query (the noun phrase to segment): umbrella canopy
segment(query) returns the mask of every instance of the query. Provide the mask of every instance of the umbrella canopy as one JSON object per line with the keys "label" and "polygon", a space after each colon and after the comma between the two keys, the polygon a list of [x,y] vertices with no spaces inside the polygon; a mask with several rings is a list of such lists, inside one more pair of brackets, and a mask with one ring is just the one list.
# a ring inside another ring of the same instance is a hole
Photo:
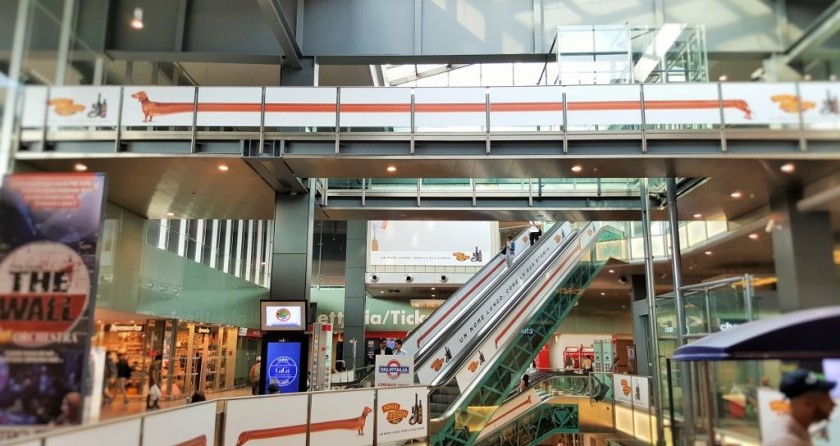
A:
{"label": "umbrella canopy", "polygon": [[676,349],[671,359],[677,361],[751,360],[756,359],[773,359],[796,360],[834,358],[840,358],[840,306],[833,306],[787,313],[780,316],[749,322],[722,332],[716,333]]}

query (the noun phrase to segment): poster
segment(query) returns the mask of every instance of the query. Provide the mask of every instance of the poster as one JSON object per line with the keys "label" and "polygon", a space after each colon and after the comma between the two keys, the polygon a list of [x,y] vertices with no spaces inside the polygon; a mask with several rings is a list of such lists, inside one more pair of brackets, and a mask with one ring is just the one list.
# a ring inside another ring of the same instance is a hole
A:
{"label": "poster", "polygon": [[47,123],[49,127],[70,126],[87,126],[116,127],[118,123],[118,110],[121,87],[110,87],[98,86],[85,88],[71,87],[56,87],[50,88],[49,93],[47,117]]}
{"label": "poster", "polygon": [[118,422],[100,424],[90,428],[70,433],[51,436],[46,439],[45,446],[109,446],[115,444],[115,439],[118,439],[119,444],[132,446],[140,444],[141,423],[141,419],[136,417],[129,420]]}
{"label": "poster", "polygon": [[374,390],[357,390],[353,391],[334,391],[313,393],[311,397],[310,446],[330,446],[334,445],[351,446],[365,446],[373,444],[374,436]]}
{"label": "poster", "polygon": [[443,266],[485,266],[497,253],[491,251],[491,239],[494,233],[492,222],[455,221],[372,221],[369,233],[369,265]]}
{"label": "poster", "polygon": [[236,126],[259,127],[261,122],[262,100],[262,88],[250,87],[203,87],[198,90],[198,111],[196,122],[198,126],[217,126],[232,127]]}
{"label": "poster", "polygon": [[632,376],[632,395],[633,405],[635,408],[646,409],[644,410],[650,409],[650,399],[649,378],[640,376]]}
{"label": "poster", "polygon": [[758,388],[758,410],[761,439],[769,439],[775,434],[776,430],[785,427],[786,417],[790,410],[790,403],[782,393],[774,389],[763,387]]}
{"label": "poster", "polygon": [[281,393],[293,393],[298,391],[300,385],[302,364],[301,351],[301,342],[268,342],[267,349],[266,376],[264,393],[269,394],[269,387],[272,383],[276,383],[279,387]]}
{"label": "poster", "polygon": [[285,446],[304,446],[306,442],[307,416],[308,410],[308,395],[282,395],[263,397],[232,399],[227,402],[223,446],[265,446],[281,444]]}
{"label": "poster", "polygon": [[193,123],[193,114],[196,97],[196,89],[192,87],[160,87],[126,86],[123,91],[121,126],[127,127],[150,126],[178,126],[191,127]]}
{"label": "poster", "polygon": [[50,174],[38,173],[7,176],[0,194],[0,421],[0,438],[15,437],[19,430],[31,430],[46,426],[74,425],[81,422],[87,384],[89,348],[97,271],[97,242],[102,223],[106,179],[101,174],[85,173]]}
{"label": "poster", "polygon": [[143,423],[142,446],[215,446],[216,410],[217,402],[211,401],[183,407],[178,409],[162,411],[145,417]]}
{"label": "poster", "polygon": [[424,387],[404,387],[406,388],[384,389],[378,390],[377,399],[377,439],[379,444],[401,441],[424,437],[427,435],[428,417],[428,389]]}
{"label": "poster", "polygon": [[414,384],[414,357],[411,355],[377,355],[375,363],[375,387],[386,387],[409,386]]}
{"label": "poster", "polygon": [[[840,85],[836,82],[809,82],[799,84],[800,95],[802,99],[803,109],[803,122],[806,128],[813,129],[818,129],[835,130],[840,129],[840,91]],[[809,106],[813,103],[813,107]]]}
{"label": "poster", "polygon": [[614,394],[614,398],[617,403],[621,403],[630,406],[633,404],[633,384],[631,375],[619,374],[613,374],[613,381],[614,383],[613,388],[615,389]]}
{"label": "poster", "polygon": [[799,107],[801,106],[805,112],[817,106],[810,101],[802,101],[798,105],[796,84],[792,83],[725,83],[720,86],[724,108],[724,120],[727,125],[738,124],[756,125],[761,124],[783,124],[793,127],[799,127]]}

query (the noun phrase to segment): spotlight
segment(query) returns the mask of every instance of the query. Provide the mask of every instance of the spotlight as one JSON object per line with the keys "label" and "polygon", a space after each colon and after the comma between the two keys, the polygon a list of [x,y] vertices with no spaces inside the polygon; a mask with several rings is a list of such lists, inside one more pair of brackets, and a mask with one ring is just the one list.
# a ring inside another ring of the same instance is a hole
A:
{"label": "spotlight", "polygon": [[408,282],[413,282],[414,278],[412,277],[414,276],[408,275],[405,276],[405,281]]}
{"label": "spotlight", "polygon": [[76,163],[74,166],[74,170],[81,172],[89,170],[88,169],[88,167],[84,164],[80,163]]}
{"label": "spotlight", "polygon": [[622,275],[618,278],[619,283],[623,284],[627,284],[628,282],[628,280],[626,276]]}
{"label": "spotlight", "polygon": [[379,279],[378,275],[374,274],[373,273],[370,277],[371,281],[373,282],[377,282]]}
{"label": "spotlight", "polygon": [[448,276],[446,275],[441,275],[440,277],[440,281],[446,283],[444,282],[448,282]]}
{"label": "spotlight", "polygon": [[133,17],[130,23],[131,27],[138,30],[144,28],[143,15],[143,9],[139,7],[135,8],[133,13]]}

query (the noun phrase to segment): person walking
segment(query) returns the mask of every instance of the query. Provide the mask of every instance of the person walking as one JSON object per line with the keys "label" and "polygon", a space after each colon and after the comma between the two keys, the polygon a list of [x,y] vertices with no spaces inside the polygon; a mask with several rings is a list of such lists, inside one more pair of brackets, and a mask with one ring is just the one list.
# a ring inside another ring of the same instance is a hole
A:
{"label": "person walking", "polygon": [[250,370],[249,376],[252,389],[252,395],[259,395],[259,386],[261,366],[261,356],[257,356],[255,364],[253,364]]}
{"label": "person walking", "polygon": [[529,221],[529,229],[528,227],[530,245],[532,246],[538,241],[542,234],[542,231],[538,222],[534,221]]}
{"label": "person walking", "polygon": [[810,425],[828,420],[835,405],[828,391],[835,387],[836,382],[822,380],[813,372],[800,369],[783,375],[779,388],[781,392],[790,400],[790,412],[786,414],[784,423],[780,423],[777,430],[764,441],[763,446],[809,446],[813,444],[809,430]]}
{"label": "person walking", "polygon": [[515,242],[511,236],[507,236],[505,244],[502,250],[502,252],[505,257],[506,263],[508,268],[511,268],[515,255]]}
{"label": "person walking", "polygon": [[123,398],[123,404],[128,404],[128,396],[126,388],[127,381],[131,378],[132,370],[124,354],[118,352],[117,357],[116,371],[117,369],[117,386],[114,398],[121,394]]}
{"label": "person walking", "polygon": [[160,409],[159,402],[162,393],[161,388],[161,377],[162,355],[158,354],[155,357],[149,369],[149,393],[147,397],[147,409]]}

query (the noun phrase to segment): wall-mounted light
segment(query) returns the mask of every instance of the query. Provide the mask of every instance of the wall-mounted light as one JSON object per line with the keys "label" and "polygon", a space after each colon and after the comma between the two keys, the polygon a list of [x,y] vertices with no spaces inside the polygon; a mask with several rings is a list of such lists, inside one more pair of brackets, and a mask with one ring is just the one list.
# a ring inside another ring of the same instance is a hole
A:
{"label": "wall-mounted light", "polygon": [[137,6],[134,10],[133,17],[130,23],[131,27],[135,29],[144,29],[143,14],[143,9]]}

